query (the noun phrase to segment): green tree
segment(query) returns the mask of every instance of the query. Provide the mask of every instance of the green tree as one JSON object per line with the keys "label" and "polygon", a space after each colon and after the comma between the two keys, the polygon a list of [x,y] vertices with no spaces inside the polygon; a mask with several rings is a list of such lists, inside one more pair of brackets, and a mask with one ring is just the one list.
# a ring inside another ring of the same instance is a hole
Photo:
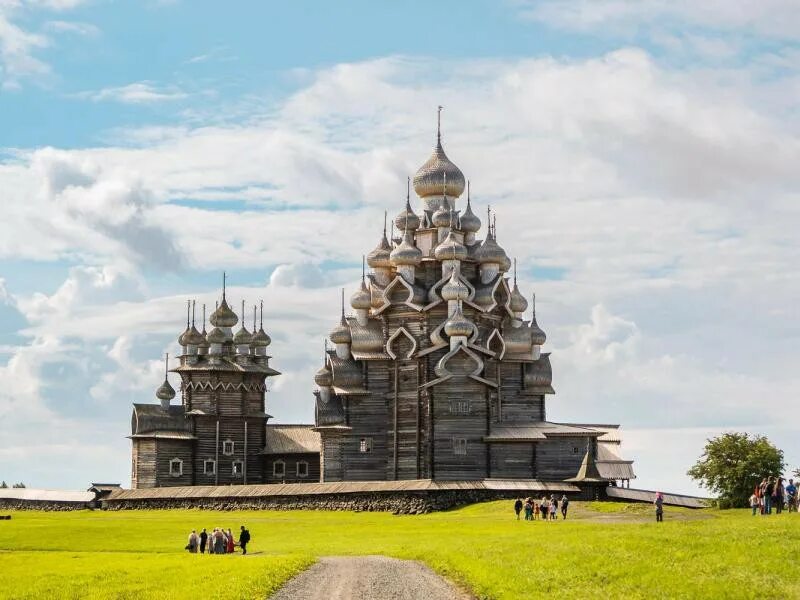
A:
{"label": "green tree", "polygon": [[7,483],[4,481],[3,480],[0,484],[0,489],[7,489],[8,487]]}
{"label": "green tree", "polygon": [[20,482],[18,483],[16,483],[11,487],[16,488],[26,488],[26,486],[24,483]]}
{"label": "green tree", "polygon": [[766,437],[743,433],[729,432],[707,440],[703,454],[694,466],[688,471],[688,475],[695,480],[699,481],[701,486],[716,494],[721,508],[744,507],[755,486],[766,476],[777,476],[782,474],[785,467],[783,451],[774,446]]}

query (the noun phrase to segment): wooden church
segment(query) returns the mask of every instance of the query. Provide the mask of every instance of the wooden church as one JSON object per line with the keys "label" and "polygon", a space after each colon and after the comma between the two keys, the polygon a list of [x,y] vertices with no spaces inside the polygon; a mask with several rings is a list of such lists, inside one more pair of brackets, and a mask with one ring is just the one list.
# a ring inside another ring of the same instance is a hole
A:
{"label": "wooden church", "polygon": [[632,463],[618,456],[618,426],[558,423],[547,420],[546,397],[554,393],[549,353],[541,352],[547,336],[537,323],[534,304],[529,304],[517,285],[515,266],[499,243],[493,216],[487,211],[485,223],[475,214],[463,174],[444,152],[440,127],[433,153],[413,177],[416,209],[411,206],[410,191],[393,224],[399,235],[386,237],[386,226],[377,246],[365,257],[369,268],[350,299],[351,315],[346,315],[343,295],[341,319],[328,336],[334,347],[325,353],[324,364],[316,374],[315,430],[320,433],[322,481],[434,479],[438,480],[531,479],[550,481],[624,482],[633,478]]}
{"label": "wooden church", "polygon": [[195,325],[193,302],[187,308],[186,330],[177,338],[182,350],[173,372],[180,376],[180,404],[172,404],[177,393],[166,378],[156,392],[159,404],[134,403],[131,426],[133,488],[306,482],[379,481],[420,479],[473,481],[486,479],[584,482],[593,485],[623,484],[633,478],[632,462],[619,457],[619,426],[549,422],[545,398],[554,393],[549,354],[541,351],[547,337],[537,323],[534,303],[529,304],[516,281],[516,268],[499,242],[493,218],[488,210],[485,223],[474,213],[464,176],[444,152],[439,131],[433,153],[412,179],[417,209],[412,208],[409,188],[404,209],[393,220],[398,236],[387,236],[385,221],[379,244],[365,257],[369,268],[350,300],[351,314],[346,314],[343,293],[341,319],[328,336],[333,344],[316,376],[314,425],[271,425],[266,410],[267,379],[281,374],[270,366],[269,338],[253,307],[252,331],[245,326],[245,306],[238,317],[228,304],[224,281],[221,300],[209,319],[212,329],[207,332],[204,306],[202,332]]}

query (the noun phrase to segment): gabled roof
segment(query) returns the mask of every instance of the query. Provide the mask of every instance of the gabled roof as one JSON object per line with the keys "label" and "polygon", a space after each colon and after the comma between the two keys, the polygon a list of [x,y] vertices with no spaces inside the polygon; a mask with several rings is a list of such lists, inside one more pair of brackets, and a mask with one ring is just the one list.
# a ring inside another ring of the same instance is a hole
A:
{"label": "gabled roof", "polygon": [[266,425],[266,440],[263,454],[282,454],[315,453],[320,453],[320,434],[313,430],[314,425],[298,424],[290,424],[288,425]]}

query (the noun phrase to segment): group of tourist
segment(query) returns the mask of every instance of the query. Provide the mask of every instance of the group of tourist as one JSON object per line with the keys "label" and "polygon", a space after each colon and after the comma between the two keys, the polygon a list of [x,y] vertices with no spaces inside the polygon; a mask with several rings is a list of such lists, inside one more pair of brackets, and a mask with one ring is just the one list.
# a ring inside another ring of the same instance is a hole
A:
{"label": "group of tourist", "polygon": [[569,500],[565,494],[559,501],[554,494],[549,496],[545,495],[539,500],[529,497],[524,500],[518,499],[515,501],[514,508],[517,520],[520,520],[520,513],[524,512],[524,518],[526,521],[531,520],[556,520],[560,508],[562,519],[566,520],[569,504]]}
{"label": "group of tourist", "polygon": [[798,512],[798,493],[793,479],[789,479],[789,483],[785,486],[783,477],[764,477],[764,479],[755,488],[749,500],[753,515],[759,514],[768,515],[773,513],[780,514],[785,507],[789,512]]}
{"label": "group of tourist", "polygon": [[231,554],[235,552],[235,547],[240,546],[243,555],[247,555],[247,545],[251,538],[249,531],[242,524],[238,542],[235,540],[230,528],[227,531],[222,528],[216,528],[209,534],[204,527],[199,535],[196,530],[192,530],[189,535],[188,542],[185,549],[192,553],[198,553],[205,554],[207,549],[208,554]]}

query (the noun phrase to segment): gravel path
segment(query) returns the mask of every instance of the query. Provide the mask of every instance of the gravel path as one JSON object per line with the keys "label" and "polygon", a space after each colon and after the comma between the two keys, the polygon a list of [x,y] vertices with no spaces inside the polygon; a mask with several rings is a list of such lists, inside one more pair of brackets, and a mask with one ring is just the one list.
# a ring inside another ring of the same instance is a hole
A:
{"label": "gravel path", "polygon": [[361,556],[357,557],[324,557],[306,571],[291,580],[273,595],[270,600],[470,600],[472,597],[437,575],[429,568],[417,562],[390,558],[382,556]]}

